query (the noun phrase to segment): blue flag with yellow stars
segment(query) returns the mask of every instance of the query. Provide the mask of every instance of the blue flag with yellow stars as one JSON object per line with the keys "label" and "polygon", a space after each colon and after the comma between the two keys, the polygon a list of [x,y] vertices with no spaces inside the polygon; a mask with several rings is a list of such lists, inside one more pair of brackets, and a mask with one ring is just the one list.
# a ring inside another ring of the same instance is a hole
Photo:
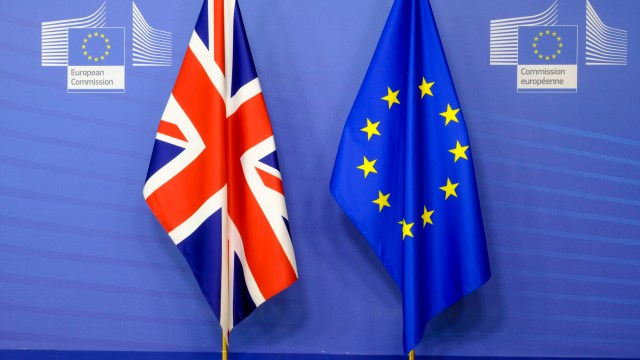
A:
{"label": "blue flag with yellow stars", "polygon": [[344,128],[331,180],[331,192],[344,211],[368,241],[401,290],[403,298],[404,352],[414,349],[421,339],[427,322],[437,314],[486,282],[491,277],[468,135],[430,6],[428,0],[396,0],[393,6],[364,80]]}

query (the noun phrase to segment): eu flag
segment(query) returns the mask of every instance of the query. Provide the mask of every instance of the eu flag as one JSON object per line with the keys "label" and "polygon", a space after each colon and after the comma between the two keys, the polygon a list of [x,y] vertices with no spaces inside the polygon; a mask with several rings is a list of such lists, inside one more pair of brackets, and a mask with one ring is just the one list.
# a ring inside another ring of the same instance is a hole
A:
{"label": "eu flag", "polygon": [[485,283],[491,277],[468,136],[460,107],[428,0],[396,0],[393,6],[364,80],[344,128],[331,180],[331,192],[341,207],[367,240],[399,287],[403,295],[404,352],[414,349],[421,339],[427,322],[440,312]]}
{"label": "eu flag", "polygon": [[110,27],[103,27],[99,28],[68,28],[68,65],[75,66],[124,66],[125,62],[125,35],[124,28]]}

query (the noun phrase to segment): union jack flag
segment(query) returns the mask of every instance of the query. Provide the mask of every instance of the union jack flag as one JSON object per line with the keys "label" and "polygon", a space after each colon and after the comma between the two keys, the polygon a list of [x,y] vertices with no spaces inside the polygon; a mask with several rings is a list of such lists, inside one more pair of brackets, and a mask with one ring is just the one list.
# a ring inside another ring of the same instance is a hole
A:
{"label": "union jack flag", "polygon": [[298,278],[295,258],[290,235],[282,183],[271,126],[245,32],[239,7],[235,0],[205,0],[198,18],[178,76],[159,125],[143,192],[148,205],[187,260],[207,300],[220,322],[224,336],[228,335],[233,326],[246,317],[258,306],[293,283]]}

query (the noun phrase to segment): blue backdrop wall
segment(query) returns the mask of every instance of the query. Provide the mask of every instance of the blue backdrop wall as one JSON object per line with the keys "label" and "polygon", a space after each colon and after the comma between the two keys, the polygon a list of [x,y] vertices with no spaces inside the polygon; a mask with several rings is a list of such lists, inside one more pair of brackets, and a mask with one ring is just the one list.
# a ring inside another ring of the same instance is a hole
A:
{"label": "blue backdrop wall", "polygon": [[[601,25],[588,13],[586,0],[493,0],[489,1],[431,0],[471,138],[493,274],[491,282],[430,322],[418,354],[469,356],[569,356],[636,357],[640,355],[640,139],[638,88],[640,80],[640,3],[632,0],[590,1]],[[132,1],[106,0],[106,26],[125,27],[125,94],[67,94],[65,67],[42,66],[42,22],[84,17],[99,9],[104,0],[46,2],[27,0],[1,2],[0,20],[0,349],[32,349],[211,352],[220,350],[220,329],[180,254],[147,208],[141,193],[157,125],[174,82],[200,6],[200,1],[136,0],[136,5],[150,26],[172,33],[172,66],[132,67]],[[230,340],[233,352],[253,353],[358,354],[400,354],[402,350],[401,295],[368,246],[329,195],[328,185],[341,131],[393,1],[389,0],[238,0],[276,136],[301,280],[259,309],[235,329]],[[577,93],[517,93],[517,61],[498,65],[498,57],[491,58],[491,21],[537,15],[548,11],[555,24],[576,26]],[[587,54],[594,47],[604,51],[613,45],[629,54],[623,65],[588,66]],[[604,33],[587,48],[587,23]]]}

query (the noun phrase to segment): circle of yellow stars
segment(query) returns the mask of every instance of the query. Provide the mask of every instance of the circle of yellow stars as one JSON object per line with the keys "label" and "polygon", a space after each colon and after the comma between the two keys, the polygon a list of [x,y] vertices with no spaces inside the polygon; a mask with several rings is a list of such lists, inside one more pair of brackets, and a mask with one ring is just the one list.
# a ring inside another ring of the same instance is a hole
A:
{"label": "circle of yellow stars", "polygon": [[[105,57],[109,56],[111,47],[109,38],[105,37],[104,33],[93,32],[88,34],[83,40],[82,48],[83,54],[90,61],[97,62],[105,60]],[[94,39],[102,40],[105,45],[105,51],[98,55],[92,54],[87,51],[87,44]]]}
{"label": "circle of yellow stars", "polygon": [[[549,61],[558,57],[562,52],[563,45],[562,38],[558,35],[556,31],[552,32],[549,30],[545,30],[547,31],[542,31],[537,34],[534,38],[534,42],[532,44],[533,51],[536,56],[541,60]],[[540,40],[546,36],[555,39],[557,44],[557,48],[554,53],[545,55],[539,50],[538,45]]]}
{"label": "circle of yellow stars", "polygon": [[[382,121],[377,121],[366,118],[366,126],[360,129],[367,137],[367,142],[371,141],[374,136],[381,137],[382,135],[379,126]],[[363,155],[363,162],[356,168],[363,171],[363,175],[365,179],[372,174],[379,174],[375,167],[378,159],[369,159]],[[460,110],[459,108],[452,108],[451,104],[447,104],[447,109],[438,114],[444,118],[444,126],[448,126],[452,122],[459,123],[457,116]],[[448,150],[453,156],[454,163],[456,163],[461,159],[468,160],[466,152],[470,146],[462,145],[458,139],[453,148]],[[392,193],[385,194],[382,190],[378,190],[378,197],[371,202],[377,206],[380,214],[386,207],[391,208],[390,198]],[[458,196],[456,189],[461,184],[452,182],[448,177],[445,184],[438,188],[444,192],[445,201],[452,197],[457,198]],[[380,99],[387,102],[389,111],[395,105],[400,103],[398,97],[401,90],[394,90],[390,87],[387,87],[387,94]],[[421,92],[421,100],[426,96],[434,97],[432,88],[436,82],[428,82],[424,76],[418,87]],[[409,222],[404,218],[398,222],[402,227],[401,229],[403,241],[406,237],[414,237],[412,230],[415,222]],[[427,224],[434,225],[432,217],[436,210],[429,210],[425,204],[421,216],[424,229]],[[553,36],[556,36],[555,31]]]}

